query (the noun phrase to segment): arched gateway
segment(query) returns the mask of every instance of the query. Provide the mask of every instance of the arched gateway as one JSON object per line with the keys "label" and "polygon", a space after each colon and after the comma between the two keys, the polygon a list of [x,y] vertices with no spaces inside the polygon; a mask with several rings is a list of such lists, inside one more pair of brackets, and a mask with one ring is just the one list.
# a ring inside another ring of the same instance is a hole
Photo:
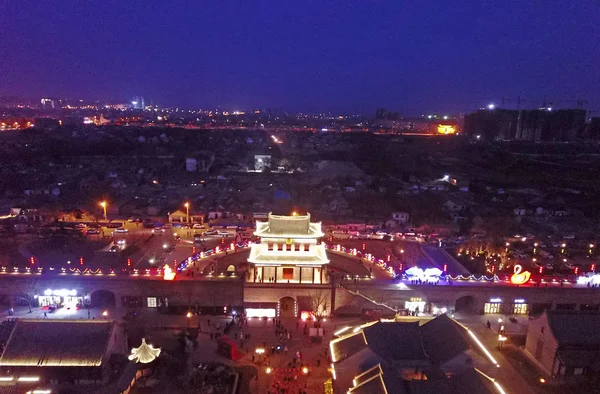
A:
{"label": "arched gateway", "polygon": [[296,317],[297,311],[297,305],[295,299],[287,296],[280,299],[278,303],[279,317],[285,318],[290,317]]}

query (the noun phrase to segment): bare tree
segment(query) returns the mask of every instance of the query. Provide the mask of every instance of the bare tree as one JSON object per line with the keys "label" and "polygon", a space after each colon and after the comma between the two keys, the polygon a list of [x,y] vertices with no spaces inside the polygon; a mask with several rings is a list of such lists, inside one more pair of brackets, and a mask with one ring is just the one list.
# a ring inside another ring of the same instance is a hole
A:
{"label": "bare tree", "polygon": [[309,301],[311,310],[314,314],[317,320],[317,326],[320,327],[320,324],[323,318],[327,317],[329,313],[329,309],[330,297],[328,293],[323,291],[319,291],[309,294]]}

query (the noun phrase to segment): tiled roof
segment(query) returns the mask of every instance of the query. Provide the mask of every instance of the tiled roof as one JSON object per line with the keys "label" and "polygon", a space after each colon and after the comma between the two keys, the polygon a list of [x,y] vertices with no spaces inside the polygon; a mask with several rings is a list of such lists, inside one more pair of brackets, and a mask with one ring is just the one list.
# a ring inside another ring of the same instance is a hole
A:
{"label": "tiled roof", "polygon": [[405,394],[406,390],[405,385],[401,378],[397,376],[394,371],[381,366],[381,364],[376,364],[376,365],[357,376],[353,380],[354,387],[350,388],[348,392],[352,394]]}
{"label": "tiled roof", "polygon": [[402,360],[405,364],[415,362],[422,364],[427,364],[428,360],[422,345],[419,322],[395,322],[387,323],[379,322],[363,329],[369,347],[381,357],[392,362]]}
{"label": "tiled roof", "polygon": [[95,366],[100,366],[104,357],[114,326],[114,322],[85,320],[79,321],[20,320],[17,323],[0,359],[0,366],[80,366],[84,367]]}
{"label": "tiled roof", "polygon": [[423,346],[430,360],[435,364],[441,364],[468,350],[470,347],[467,331],[453,320],[446,315],[442,314],[421,326],[421,331]]}
{"label": "tiled roof", "polygon": [[556,311],[547,312],[548,324],[554,336],[560,345],[600,345],[600,330],[597,329],[600,327],[600,313],[596,312]]}
{"label": "tiled roof", "polygon": [[301,238],[312,238],[325,236],[321,230],[321,223],[310,223],[310,215],[296,216],[282,216],[269,214],[268,222],[263,222],[257,221],[255,235],[262,237],[278,237]]}
{"label": "tiled roof", "polygon": [[498,392],[491,381],[476,369],[470,368],[460,374],[455,374],[448,378],[421,380],[412,380],[407,383],[410,394],[428,394],[432,393],[439,394],[494,394]]}
{"label": "tiled roof", "polygon": [[597,371],[600,367],[600,351],[596,350],[576,349],[559,349],[556,353],[559,360],[568,368],[589,368]]}
{"label": "tiled roof", "polygon": [[362,331],[339,338],[330,342],[330,346],[332,351],[332,359],[337,362],[343,359],[351,356],[361,350],[367,347],[367,342],[364,335]]}

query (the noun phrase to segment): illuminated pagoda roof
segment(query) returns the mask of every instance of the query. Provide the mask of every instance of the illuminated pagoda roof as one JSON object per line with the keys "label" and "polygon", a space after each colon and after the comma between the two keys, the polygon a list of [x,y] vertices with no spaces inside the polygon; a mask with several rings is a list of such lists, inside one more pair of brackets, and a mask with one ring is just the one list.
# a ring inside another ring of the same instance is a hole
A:
{"label": "illuminated pagoda roof", "polygon": [[302,252],[287,252],[275,254],[263,254],[259,248],[252,248],[248,261],[255,264],[270,266],[291,265],[308,266],[328,264],[329,262],[324,248],[314,248],[314,254],[307,255],[303,255]]}
{"label": "illuminated pagoda roof", "polygon": [[159,348],[155,348],[151,345],[146,343],[145,338],[142,338],[142,344],[137,348],[133,348],[130,355],[128,356],[129,360],[145,364],[149,363],[153,361],[160,355],[161,349]]}
{"label": "illuminated pagoda roof", "polygon": [[97,367],[101,365],[109,344],[114,327],[114,322],[94,320],[18,320],[7,342],[5,349],[0,358],[0,367],[16,367],[23,366],[46,367]]}
{"label": "illuminated pagoda roof", "polygon": [[269,213],[267,222],[263,222],[257,221],[254,235],[265,238],[306,239],[312,239],[325,236],[321,229],[321,222],[310,223],[310,214],[294,216],[282,216]]}

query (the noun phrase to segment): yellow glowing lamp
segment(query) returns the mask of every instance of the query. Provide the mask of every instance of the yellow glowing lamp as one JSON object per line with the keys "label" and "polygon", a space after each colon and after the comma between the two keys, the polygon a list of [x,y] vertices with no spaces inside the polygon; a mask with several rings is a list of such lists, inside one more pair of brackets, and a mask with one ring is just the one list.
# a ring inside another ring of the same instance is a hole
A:
{"label": "yellow glowing lamp", "polygon": [[288,245],[291,245],[293,243],[293,239],[287,238],[285,242],[287,246]]}

